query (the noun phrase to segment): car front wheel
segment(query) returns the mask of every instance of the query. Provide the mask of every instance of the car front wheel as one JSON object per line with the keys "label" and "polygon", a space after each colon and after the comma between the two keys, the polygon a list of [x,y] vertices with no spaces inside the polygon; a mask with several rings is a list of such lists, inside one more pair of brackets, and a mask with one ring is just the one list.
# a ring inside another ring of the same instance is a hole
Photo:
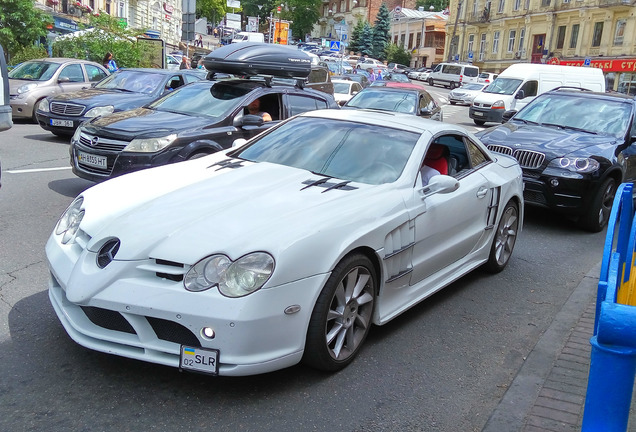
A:
{"label": "car front wheel", "polygon": [[592,204],[587,214],[581,217],[579,223],[582,228],[591,232],[600,232],[608,222],[617,187],[616,181],[612,178],[607,178],[602,184],[595,196],[592,202]]}
{"label": "car front wheel", "polygon": [[517,205],[514,201],[509,201],[506,206],[503,212],[495,232],[489,258],[485,265],[485,269],[492,273],[496,273],[502,271],[506,266],[512,254],[516,241],[519,225],[519,210]]}
{"label": "car front wheel", "polygon": [[303,362],[315,368],[326,371],[337,371],[351,363],[359,351],[369,331],[371,325],[376,296],[377,279],[374,267],[369,258],[360,254],[354,254],[345,258],[336,266],[319,296],[312,313],[308,329]]}

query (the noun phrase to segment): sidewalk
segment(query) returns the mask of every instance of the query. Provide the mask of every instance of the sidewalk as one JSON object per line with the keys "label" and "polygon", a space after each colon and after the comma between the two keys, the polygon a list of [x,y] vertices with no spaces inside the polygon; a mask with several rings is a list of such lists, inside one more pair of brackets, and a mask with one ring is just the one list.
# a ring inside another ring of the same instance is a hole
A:
{"label": "sidewalk", "polygon": [[[589,342],[593,332],[596,294],[600,270],[600,262],[586,275],[528,356],[522,367],[497,407],[493,412],[482,432],[561,432],[580,431],[582,422],[590,360],[591,346]],[[636,397],[633,397],[628,432],[636,432]]]}

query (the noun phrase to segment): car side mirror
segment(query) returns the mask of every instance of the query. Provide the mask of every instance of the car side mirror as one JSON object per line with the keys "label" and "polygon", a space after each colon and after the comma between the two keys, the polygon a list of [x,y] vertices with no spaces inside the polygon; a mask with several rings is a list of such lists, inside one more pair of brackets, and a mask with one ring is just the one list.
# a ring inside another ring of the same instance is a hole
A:
{"label": "car side mirror", "polygon": [[502,116],[502,123],[505,123],[509,121],[517,112],[517,110],[507,110],[509,111],[505,111]]}
{"label": "car side mirror", "polygon": [[421,108],[420,111],[420,115],[423,116],[428,116],[432,115],[432,111],[430,109],[426,108]]}
{"label": "car side mirror", "polygon": [[340,106],[344,106],[346,102],[345,100],[339,100],[341,101],[337,101],[338,105]]}
{"label": "car side mirror", "polygon": [[420,193],[422,200],[430,196],[437,194],[445,194],[453,192],[457,190],[460,185],[458,180],[453,177],[445,175],[437,175],[432,177],[427,185],[420,189]]}
{"label": "car side mirror", "polygon": [[247,140],[243,138],[239,138],[235,140],[234,140],[232,144],[232,148],[236,148],[241,146],[247,142]]}
{"label": "car side mirror", "polygon": [[252,126],[261,127],[264,123],[263,118],[259,115],[246,114],[242,116],[236,117],[233,122],[233,126],[237,127]]}
{"label": "car side mirror", "polygon": [[66,77],[61,77],[59,78],[58,79],[58,83],[66,83],[70,82],[70,78]]}
{"label": "car side mirror", "polygon": [[525,94],[524,90],[519,90],[515,96],[515,99],[523,99],[525,98]]}

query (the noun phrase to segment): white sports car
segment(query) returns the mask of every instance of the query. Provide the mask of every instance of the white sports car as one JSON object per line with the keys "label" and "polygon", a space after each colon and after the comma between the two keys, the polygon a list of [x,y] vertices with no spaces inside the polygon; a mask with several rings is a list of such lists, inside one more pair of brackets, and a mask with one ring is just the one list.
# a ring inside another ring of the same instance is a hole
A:
{"label": "white sports car", "polygon": [[[358,353],[373,323],[380,326],[480,265],[494,272],[503,270],[509,260],[523,219],[522,174],[515,158],[491,153],[471,134],[453,125],[390,112],[325,110],[306,113],[275,126],[241,146],[196,160],[140,171],[98,184],[79,195],[62,215],[45,247],[51,271],[49,297],[57,314],[70,337],[83,346],[103,352],[204,373],[224,375],[251,375],[284,368],[302,361],[318,369],[335,371],[348,365]],[[423,164],[435,169],[427,169],[428,183],[423,185]]]}

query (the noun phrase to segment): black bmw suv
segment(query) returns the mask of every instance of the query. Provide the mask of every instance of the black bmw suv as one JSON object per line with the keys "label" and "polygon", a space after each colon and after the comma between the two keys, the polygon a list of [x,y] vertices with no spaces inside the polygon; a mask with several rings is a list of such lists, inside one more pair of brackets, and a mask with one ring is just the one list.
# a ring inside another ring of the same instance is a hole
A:
{"label": "black bmw suv", "polygon": [[617,187],[621,182],[633,182],[636,178],[636,101],[633,97],[614,93],[598,93],[572,88],[558,88],[539,96],[518,112],[510,110],[504,114],[504,124],[488,129],[477,134],[490,150],[515,156],[523,170],[524,198],[527,204],[546,207],[576,218],[581,227],[592,232],[601,231],[607,223]]}
{"label": "black bmw suv", "polygon": [[[241,138],[248,139],[287,118],[300,113],[316,109],[339,108],[332,95],[315,90],[302,88],[291,83],[255,77],[251,79],[232,79],[220,81],[201,81],[186,85],[142,107],[101,116],[87,121],[77,128],[70,145],[70,160],[73,172],[80,177],[97,182],[138,170],[186,160],[203,156],[231,147],[234,141]],[[248,113],[247,106],[256,99],[260,101],[260,111],[270,114],[272,121],[264,121],[262,116]]]}

